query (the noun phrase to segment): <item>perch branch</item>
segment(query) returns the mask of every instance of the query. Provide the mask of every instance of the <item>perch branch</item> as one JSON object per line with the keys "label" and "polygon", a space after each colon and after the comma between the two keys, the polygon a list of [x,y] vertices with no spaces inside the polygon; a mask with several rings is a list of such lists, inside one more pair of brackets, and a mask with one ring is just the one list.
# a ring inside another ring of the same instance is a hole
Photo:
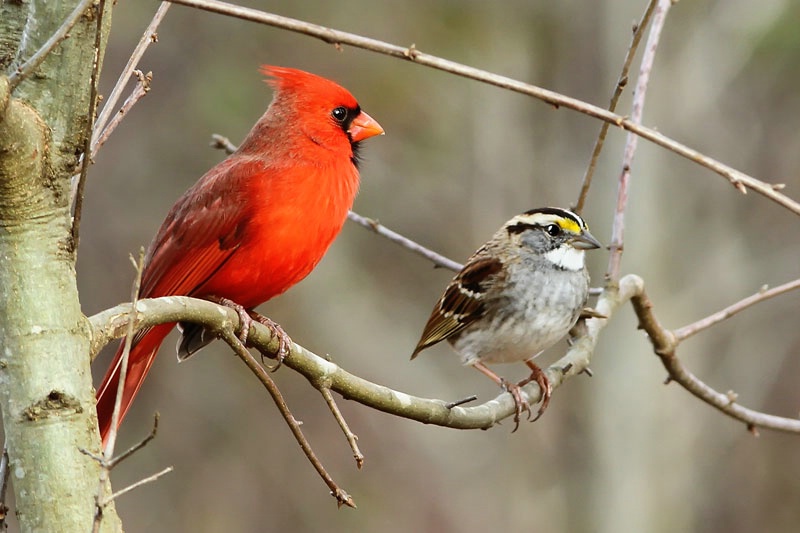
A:
{"label": "perch branch", "polygon": [[404,47],[298,20],[214,0],[174,0],[175,3],[280,28],[314,37],[336,46],[349,45],[433,68],[530,96],[556,107],[564,107],[604,121],[640,136],[655,144],[667,149],[720,175],[739,190],[750,189],[768,198],[800,216],[800,203],[779,192],[785,185],[766,183],[703,154],[652,129],[635,123],[627,118],[597,106],[545,89],[419,51],[416,47]]}
{"label": "perch branch", "polygon": [[[514,402],[510,394],[504,393],[478,406],[467,407],[457,406],[449,408],[446,400],[418,398],[368,381],[349,373],[334,363],[316,355],[294,343],[283,363],[303,375],[311,384],[320,383],[329,384],[330,389],[345,397],[381,411],[425,423],[461,429],[486,429],[515,413]],[[204,300],[175,296],[155,299],[143,299],[136,303],[137,327],[143,328],[169,322],[188,321],[202,324],[216,331],[224,321],[238,325],[238,315],[232,310]],[[588,334],[578,339],[561,359],[547,369],[549,379],[555,388],[566,378],[575,375],[587,366],[599,332],[608,319],[589,319],[587,323]],[[124,304],[97,314],[89,319],[93,327],[92,346],[93,354],[112,339],[124,335],[131,315],[131,304]],[[273,340],[269,331],[255,322],[249,332],[248,343],[265,353],[274,354],[278,351],[278,339]],[[628,284],[621,281],[620,291],[606,291],[598,300],[596,310],[609,318],[626,297]],[[538,401],[540,393],[537,383],[529,383],[523,390],[532,402]]]}
{"label": "perch branch", "polygon": [[[312,383],[327,382],[332,390],[346,398],[387,413],[425,423],[458,429],[488,429],[503,419],[512,416],[515,410],[513,399],[506,392],[480,405],[469,407],[457,406],[450,408],[445,400],[420,398],[373,383],[349,373],[334,363],[316,355],[294,343],[283,364],[297,371]],[[644,328],[659,352],[676,346],[675,334],[658,325],[644,298],[644,283],[637,275],[626,275],[620,279],[619,287],[606,290],[599,298],[595,310],[608,318],[593,318],[586,320],[585,332],[576,339],[565,355],[546,370],[549,380],[554,388],[587,368],[601,331],[620,306],[631,299]],[[203,300],[175,296],[140,300],[136,306],[139,327],[147,327],[169,322],[190,321],[215,329],[225,320],[238,325],[238,316],[234,311]],[[779,417],[753,411],[731,402],[731,397],[714,391],[690,374],[678,371],[682,366],[674,354],[669,358],[662,358],[673,380],[701,398],[748,425],[800,434],[800,420]],[[92,348],[93,354],[112,339],[124,335],[132,304],[123,304],[92,316],[90,320],[93,329]],[[277,339],[273,341],[270,331],[256,323],[251,329],[248,342],[265,353],[276,354],[279,347]],[[536,383],[530,383],[523,388],[528,399],[535,403],[541,396]],[[720,398],[725,398],[725,406],[720,406]],[[712,391],[707,394],[695,393],[702,390]]]}

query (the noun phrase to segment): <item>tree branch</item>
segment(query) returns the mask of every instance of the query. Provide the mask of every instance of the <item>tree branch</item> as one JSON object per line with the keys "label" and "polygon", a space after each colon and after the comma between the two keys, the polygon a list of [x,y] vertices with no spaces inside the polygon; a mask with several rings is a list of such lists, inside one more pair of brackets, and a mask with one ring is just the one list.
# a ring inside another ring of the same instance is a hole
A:
{"label": "tree branch", "polygon": [[800,289],[800,278],[769,289],[765,286],[757,293],[741,300],[711,315],[693,323],[682,327],[674,331],[675,338],[680,342],[693,335],[711,327],[724,320],[756,304],[779,295],[795,290]]}
{"label": "tree branch", "polygon": [[[609,112],[614,112],[620,97],[628,83],[628,73],[642,37],[651,17],[658,0],[650,0],[644,13],[638,24],[634,24],[632,39],[625,58],[622,69],[608,107]],[[588,165],[583,179],[579,196],[574,208],[575,212],[579,214],[582,212],[599,158],[610,126],[610,122],[604,122],[599,133]]]}
{"label": "tree branch", "polygon": [[[344,397],[381,411],[425,423],[460,429],[487,429],[515,412],[514,401],[508,393],[503,393],[497,397],[478,406],[448,408],[446,400],[418,398],[365,380],[346,371],[337,365],[294,343],[283,364],[302,374],[311,384],[324,383]],[[142,299],[136,305],[137,328],[142,328],[170,322],[187,321],[201,324],[217,331],[225,321],[238,325],[239,315],[231,309],[204,300],[174,296],[154,299]],[[548,378],[555,389],[564,379],[578,374],[587,366],[599,332],[605,324],[606,319],[589,319],[587,323],[588,334],[575,342],[564,357],[547,369]],[[131,304],[123,304],[92,316],[89,320],[92,326],[92,355],[113,339],[125,335],[131,314]],[[253,323],[247,343],[268,354],[276,354],[280,344],[269,331],[257,323]],[[626,297],[622,287],[620,293],[610,292],[601,296],[597,304],[598,311],[609,317]],[[530,402],[538,401],[540,393],[537,383],[530,383],[523,388]]]}
{"label": "tree branch", "polygon": [[[638,143],[638,136],[629,131],[626,141],[618,184],[617,201],[614,213],[609,259],[606,277],[608,283],[615,284],[619,280],[624,241],[625,215],[628,201],[631,170]],[[658,0],[648,38],[642,58],[632,104],[631,122],[641,124],[648,85],[662,29],[666,20],[666,16],[671,5],[671,0]]]}
{"label": "tree branch", "polygon": [[676,350],[680,341],[675,332],[669,331],[660,324],[653,311],[653,304],[645,292],[643,280],[638,279],[638,290],[631,300],[639,321],[639,325],[648,335],[658,356],[668,373],[670,381],[674,381],[698,398],[735,419],[744,422],[752,432],[757,427],[792,433],[800,433],[800,420],[771,415],[749,409],[736,403],[736,394],[732,392],[720,393],[706,384],[690,372],[677,357]]}
{"label": "tree branch", "polygon": [[711,170],[725,178],[742,193],[750,189],[768,198],[800,216],[800,203],[779,192],[785,184],[770,184],[757,179],[701,153],[650,128],[642,126],[624,117],[597,106],[545,89],[419,51],[415,46],[404,47],[298,20],[214,0],[174,0],[174,3],[272,26],[311,36],[337,46],[349,45],[433,68],[530,96],[557,107],[565,107],[620,127]]}

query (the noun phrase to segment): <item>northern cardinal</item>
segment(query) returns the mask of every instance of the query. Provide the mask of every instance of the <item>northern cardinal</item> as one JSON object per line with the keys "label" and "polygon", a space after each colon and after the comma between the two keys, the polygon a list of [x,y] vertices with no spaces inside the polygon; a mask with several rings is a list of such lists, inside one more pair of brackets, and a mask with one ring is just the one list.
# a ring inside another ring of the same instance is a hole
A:
{"label": "northern cardinal", "polygon": [[[248,310],[282,293],[306,277],[319,262],[342,227],[359,187],[358,152],[360,141],[384,133],[380,125],[363,111],[350,92],[331,81],[296,69],[268,66],[261,67],[275,93],[271,104],[235,152],[206,173],[172,207],[146,253],[140,292],[140,298],[181,295],[213,299],[228,299]],[[176,324],[170,323],[138,331],[133,339],[119,417],[120,424],[151,367],[162,341]],[[121,343],[97,393],[97,414],[104,445],[107,439],[118,385],[122,350]],[[179,346],[179,358],[186,358],[210,341],[199,327],[186,325]]]}

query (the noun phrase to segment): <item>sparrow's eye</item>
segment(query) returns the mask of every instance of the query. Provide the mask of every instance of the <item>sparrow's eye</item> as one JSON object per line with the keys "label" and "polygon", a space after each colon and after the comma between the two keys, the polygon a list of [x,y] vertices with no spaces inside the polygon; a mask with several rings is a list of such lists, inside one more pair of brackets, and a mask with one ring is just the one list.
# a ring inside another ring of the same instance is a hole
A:
{"label": "sparrow's eye", "polygon": [[546,226],[545,225],[545,230],[551,237],[555,237],[561,234],[561,227],[556,224],[550,224]]}
{"label": "sparrow's eye", "polygon": [[341,106],[334,109],[331,113],[332,117],[337,121],[341,123],[346,119],[347,115],[347,108]]}

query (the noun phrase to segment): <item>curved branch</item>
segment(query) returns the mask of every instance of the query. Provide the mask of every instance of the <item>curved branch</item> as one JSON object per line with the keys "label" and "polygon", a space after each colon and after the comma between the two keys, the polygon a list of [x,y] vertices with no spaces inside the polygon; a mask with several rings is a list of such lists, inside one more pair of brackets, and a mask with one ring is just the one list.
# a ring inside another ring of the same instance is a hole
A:
{"label": "curved branch", "polygon": [[[313,353],[294,343],[283,364],[300,373],[312,383],[323,383],[344,397],[381,411],[425,423],[460,429],[487,429],[515,412],[514,400],[507,392],[497,397],[478,406],[467,407],[457,406],[449,408],[446,400],[420,398],[373,383],[348,372],[336,364]],[[176,296],[140,300],[136,303],[136,312],[131,314],[131,304],[123,304],[97,314],[89,319],[92,329],[91,353],[93,357],[107,342],[125,335],[130,317],[135,314],[137,329],[171,322],[188,321],[202,324],[216,330],[226,323],[237,325],[239,318],[235,311],[208,301]],[[605,326],[607,319],[591,319],[586,322],[586,334],[577,339],[562,358],[546,370],[552,386],[556,388],[567,378],[577,375],[587,367],[600,330]],[[633,294],[629,283],[623,278],[619,293],[608,291],[599,298],[597,310],[608,317]],[[247,342],[267,354],[276,354],[280,345],[270,331],[257,323],[253,323]],[[525,386],[523,390],[530,402],[538,401],[541,392],[535,382]]]}
{"label": "curved branch", "polygon": [[693,395],[735,419],[744,422],[751,431],[758,427],[793,433],[800,433],[800,420],[771,415],[747,408],[737,403],[735,393],[720,393],[709,386],[690,372],[676,355],[676,349],[682,339],[674,332],[668,330],[660,324],[653,311],[653,305],[644,289],[644,281],[638,279],[639,289],[632,299],[633,306],[639,320],[640,328],[647,333],[653,345],[654,349],[668,373],[669,380],[679,384]]}
{"label": "curved branch", "polygon": [[173,3],[185,5],[228,16],[281,28],[314,37],[337,46],[344,44],[405,60],[534,97],[557,108],[562,106],[615,125],[711,170],[725,178],[742,193],[750,189],[768,198],[800,216],[800,203],[779,192],[785,184],[771,184],[757,179],[703,154],[652,129],[635,123],[627,118],[602,108],[562,94],[432,55],[421,52],[413,45],[404,47],[298,20],[214,0],[173,0]]}

